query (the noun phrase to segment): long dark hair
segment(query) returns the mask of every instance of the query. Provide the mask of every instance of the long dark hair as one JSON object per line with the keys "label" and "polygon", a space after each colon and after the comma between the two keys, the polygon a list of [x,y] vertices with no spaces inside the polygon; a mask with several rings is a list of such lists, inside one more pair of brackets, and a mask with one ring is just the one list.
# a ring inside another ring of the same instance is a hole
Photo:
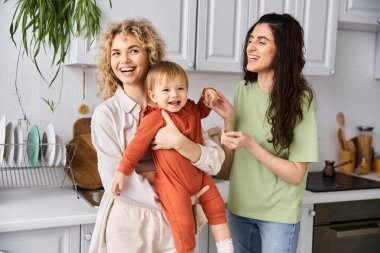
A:
{"label": "long dark hair", "polygon": [[270,97],[270,103],[267,110],[266,115],[268,122],[271,126],[272,139],[267,140],[272,143],[277,153],[289,148],[293,140],[294,136],[293,131],[295,127],[303,118],[302,105],[306,102],[309,107],[313,99],[313,93],[308,83],[302,74],[302,70],[305,64],[303,30],[298,21],[288,14],[282,14],[270,13],[262,16],[249,30],[245,39],[244,49],[242,55],[242,64],[244,75],[244,80],[249,81],[257,81],[258,73],[248,71],[246,67],[248,62],[247,51],[248,42],[251,34],[257,24],[266,23],[270,28],[273,35],[276,48],[276,53],[271,66],[274,72],[273,87]]}

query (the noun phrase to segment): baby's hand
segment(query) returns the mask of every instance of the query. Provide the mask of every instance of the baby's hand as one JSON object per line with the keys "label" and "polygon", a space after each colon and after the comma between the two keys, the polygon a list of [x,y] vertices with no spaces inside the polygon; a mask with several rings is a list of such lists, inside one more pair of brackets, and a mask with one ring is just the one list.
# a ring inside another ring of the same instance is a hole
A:
{"label": "baby's hand", "polygon": [[121,193],[125,186],[125,175],[121,172],[117,172],[117,174],[114,180],[112,187],[112,193],[117,196],[120,196],[120,191]]}
{"label": "baby's hand", "polygon": [[204,93],[204,101],[205,105],[209,107],[214,106],[217,102],[219,98],[218,93],[215,89],[209,88],[207,88]]}

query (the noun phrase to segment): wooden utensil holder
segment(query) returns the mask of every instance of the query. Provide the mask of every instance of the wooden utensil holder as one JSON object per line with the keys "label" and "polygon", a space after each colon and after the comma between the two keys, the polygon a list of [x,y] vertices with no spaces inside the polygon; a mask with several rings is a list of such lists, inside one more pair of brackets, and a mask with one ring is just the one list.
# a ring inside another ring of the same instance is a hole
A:
{"label": "wooden utensil holder", "polygon": [[339,164],[349,161],[354,161],[338,168],[340,172],[350,174],[350,173],[354,173],[354,170],[356,162],[356,150],[344,150],[340,149],[339,152]]}

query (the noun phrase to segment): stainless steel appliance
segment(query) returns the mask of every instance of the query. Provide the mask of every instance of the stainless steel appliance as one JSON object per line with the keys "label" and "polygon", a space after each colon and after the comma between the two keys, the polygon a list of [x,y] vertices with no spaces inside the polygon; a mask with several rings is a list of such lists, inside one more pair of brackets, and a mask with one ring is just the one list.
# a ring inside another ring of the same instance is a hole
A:
{"label": "stainless steel appliance", "polygon": [[98,208],[100,204],[102,197],[104,193],[104,189],[89,190],[80,188],[78,186],[77,191],[78,195],[83,199],[89,204],[93,207]]}
{"label": "stainless steel appliance", "polygon": [[315,212],[313,232],[313,253],[380,253],[380,199],[374,200],[367,200],[316,204],[314,208]]}
{"label": "stainless steel appliance", "polygon": [[[333,191],[354,190],[380,188],[380,182],[347,174],[336,172],[334,176],[325,176],[321,170],[320,172],[309,172],[308,175],[306,187],[306,190],[314,192],[326,192]],[[379,197],[380,199],[380,192]]]}

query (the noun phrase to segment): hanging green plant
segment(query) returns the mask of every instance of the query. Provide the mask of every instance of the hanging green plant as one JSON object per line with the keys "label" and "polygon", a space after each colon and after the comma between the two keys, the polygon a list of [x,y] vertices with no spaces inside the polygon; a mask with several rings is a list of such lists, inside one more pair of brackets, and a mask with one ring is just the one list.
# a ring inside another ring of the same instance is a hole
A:
{"label": "hanging green plant", "polygon": [[[30,57],[42,79],[47,83],[49,88],[51,88],[65,60],[71,40],[78,35],[84,35],[88,38],[93,39],[98,33],[100,29],[100,22],[101,12],[96,3],[96,0],[18,0],[15,6],[15,10],[10,27],[10,36],[15,46],[19,48],[19,52],[16,70],[15,84],[17,97],[22,111],[23,117],[21,120],[29,121],[23,108],[17,85],[17,76],[21,49],[23,49],[23,53]],[[53,49],[51,64],[57,67],[52,79],[48,82],[40,70],[37,60],[37,57],[41,50],[47,48]],[[61,101],[63,79],[62,78],[58,103],[48,98],[42,98],[47,104],[53,113]],[[21,29],[21,41],[18,47],[15,38],[17,30]],[[111,0],[108,0],[111,8],[112,4]],[[4,0],[3,3],[9,2],[9,0]]]}
{"label": "hanging green plant", "polygon": [[[22,46],[27,56],[31,58],[42,78],[51,86],[57,76],[60,68],[66,57],[71,39],[83,33],[89,38],[94,38],[100,30],[100,22],[101,12],[97,5],[95,0],[17,0],[16,7],[10,27],[10,33],[13,43],[17,46],[15,39],[15,35],[18,29],[21,28],[21,36]],[[36,59],[41,49],[46,47],[53,48],[52,65],[58,66],[58,69],[51,81],[47,82],[41,72]],[[112,8],[111,0],[109,0],[110,6]],[[9,0],[4,0],[4,3],[9,2]]]}

